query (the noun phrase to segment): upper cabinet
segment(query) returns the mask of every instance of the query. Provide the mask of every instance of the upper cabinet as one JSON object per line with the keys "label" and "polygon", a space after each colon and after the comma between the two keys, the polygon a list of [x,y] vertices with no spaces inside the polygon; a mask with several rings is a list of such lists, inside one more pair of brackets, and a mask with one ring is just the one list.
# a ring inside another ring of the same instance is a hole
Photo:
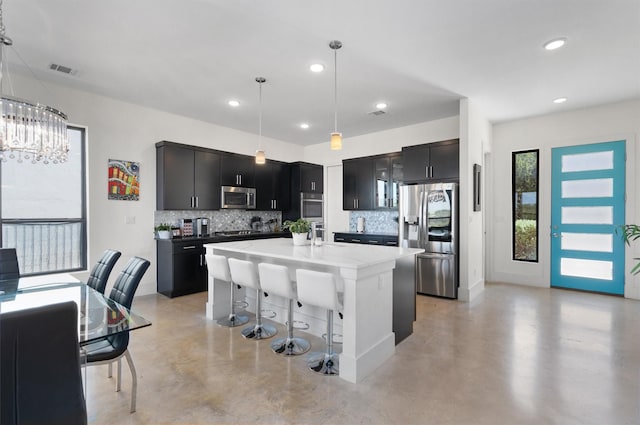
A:
{"label": "upper cabinet", "polygon": [[221,154],[220,179],[221,186],[231,186],[254,187],[255,183],[254,178],[254,172],[255,158],[250,156],[235,154]]}
{"label": "upper cabinet", "polygon": [[255,171],[256,203],[256,209],[264,211],[269,210],[275,210],[281,211],[289,209],[289,195],[290,175],[289,164],[277,161],[267,160],[265,164],[255,164]]}
{"label": "upper cabinet", "polygon": [[157,178],[156,187],[156,210],[186,210],[190,209],[205,210],[214,210],[220,208],[220,196],[219,192],[220,180],[220,155],[214,152],[184,145],[180,145],[169,142],[158,142],[156,146]]}
{"label": "upper cabinet", "polygon": [[403,181],[409,183],[431,181],[438,181],[457,180],[459,177],[459,143],[458,139],[407,147],[402,148],[403,176]]}
{"label": "upper cabinet", "polygon": [[403,165],[402,156],[400,152],[374,158],[374,201],[374,209],[397,209],[399,204],[399,185],[403,180]]}
{"label": "upper cabinet", "polygon": [[323,193],[323,166],[300,162],[295,163],[291,164],[291,176],[292,192],[319,193]]}
{"label": "upper cabinet", "polygon": [[343,160],[343,210],[372,210],[374,205],[373,161],[370,157],[362,158]]}

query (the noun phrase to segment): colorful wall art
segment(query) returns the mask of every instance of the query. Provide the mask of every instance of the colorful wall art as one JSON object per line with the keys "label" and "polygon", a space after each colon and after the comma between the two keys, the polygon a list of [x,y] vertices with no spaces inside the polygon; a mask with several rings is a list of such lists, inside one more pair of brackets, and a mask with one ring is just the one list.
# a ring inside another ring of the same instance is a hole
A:
{"label": "colorful wall art", "polygon": [[137,162],[112,159],[108,159],[108,200],[122,200],[139,201],[139,176],[140,164]]}

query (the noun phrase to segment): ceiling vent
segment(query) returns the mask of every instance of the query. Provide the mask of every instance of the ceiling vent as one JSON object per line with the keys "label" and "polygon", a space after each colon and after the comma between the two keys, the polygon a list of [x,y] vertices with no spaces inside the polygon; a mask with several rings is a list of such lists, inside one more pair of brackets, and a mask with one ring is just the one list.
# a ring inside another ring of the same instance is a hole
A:
{"label": "ceiling vent", "polygon": [[52,70],[71,75],[75,75],[77,74],[77,70],[61,65],[51,63],[49,67]]}
{"label": "ceiling vent", "polygon": [[376,110],[376,111],[369,112],[369,115],[372,115],[377,116],[385,114],[385,111],[380,110]]}

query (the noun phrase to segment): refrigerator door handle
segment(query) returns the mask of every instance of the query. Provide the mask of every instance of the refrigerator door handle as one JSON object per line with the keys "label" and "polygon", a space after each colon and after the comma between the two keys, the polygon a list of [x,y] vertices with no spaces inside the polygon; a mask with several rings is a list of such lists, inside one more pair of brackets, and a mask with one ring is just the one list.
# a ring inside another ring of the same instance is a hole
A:
{"label": "refrigerator door handle", "polygon": [[422,235],[423,229],[425,224],[423,220],[422,209],[424,195],[424,191],[421,190],[420,192],[418,210],[417,214],[418,230],[417,235],[418,243],[418,247],[422,248],[423,247],[422,240]]}

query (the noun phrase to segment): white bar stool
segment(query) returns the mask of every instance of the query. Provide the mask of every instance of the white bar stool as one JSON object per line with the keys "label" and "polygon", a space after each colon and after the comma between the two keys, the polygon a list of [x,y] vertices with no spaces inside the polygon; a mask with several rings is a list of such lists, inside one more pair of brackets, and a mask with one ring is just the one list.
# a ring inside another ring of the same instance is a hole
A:
{"label": "white bar stool", "polygon": [[255,325],[244,328],[241,333],[245,338],[258,340],[273,337],[277,332],[276,328],[270,325],[262,323],[261,304],[262,292],[257,271],[253,262],[229,257],[228,262],[230,271],[233,282],[247,288],[251,288],[256,290],[256,312],[255,310],[256,321]]}
{"label": "white bar stool", "polygon": [[289,279],[289,268],[284,266],[265,263],[259,263],[258,268],[261,288],[272,295],[274,294],[288,299],[288,311],[287,334],[287,338],[280,338],[272,342],[271,347],[275,353],[286,356],[294,356],[303,354],[309,351],[311,345],[308,340],[298,337],[293,337],[293,303],[297,296],[294,282]]}
{"label": "white bar stool", "polygon": [[235,327],[246,323],[250,320],[247,316],[235,314],[235,309],[236,304],[235,295],[235,285],[232,280],[227,259],[225,256],[210,254],[206,254],[205,256],[209,274],[214,278],[217,279],[228,282],[230,285],[231,292],[230,301],[230,315],[226,318],[221,318],[217,320],[217,324],[228,327]]}
{"label": "white bar stool", "polygon": [[326,375],[339,375],[339,355],[333,351],[333,311],[342,309],[338,297],[336,284],[334,274],[303,269],[297,269],[296,272],[298,300],[302,303],[316,306],[327,309],[327,350],[323,353],[312,353],[307,362],[308,367],[315,372]]}

